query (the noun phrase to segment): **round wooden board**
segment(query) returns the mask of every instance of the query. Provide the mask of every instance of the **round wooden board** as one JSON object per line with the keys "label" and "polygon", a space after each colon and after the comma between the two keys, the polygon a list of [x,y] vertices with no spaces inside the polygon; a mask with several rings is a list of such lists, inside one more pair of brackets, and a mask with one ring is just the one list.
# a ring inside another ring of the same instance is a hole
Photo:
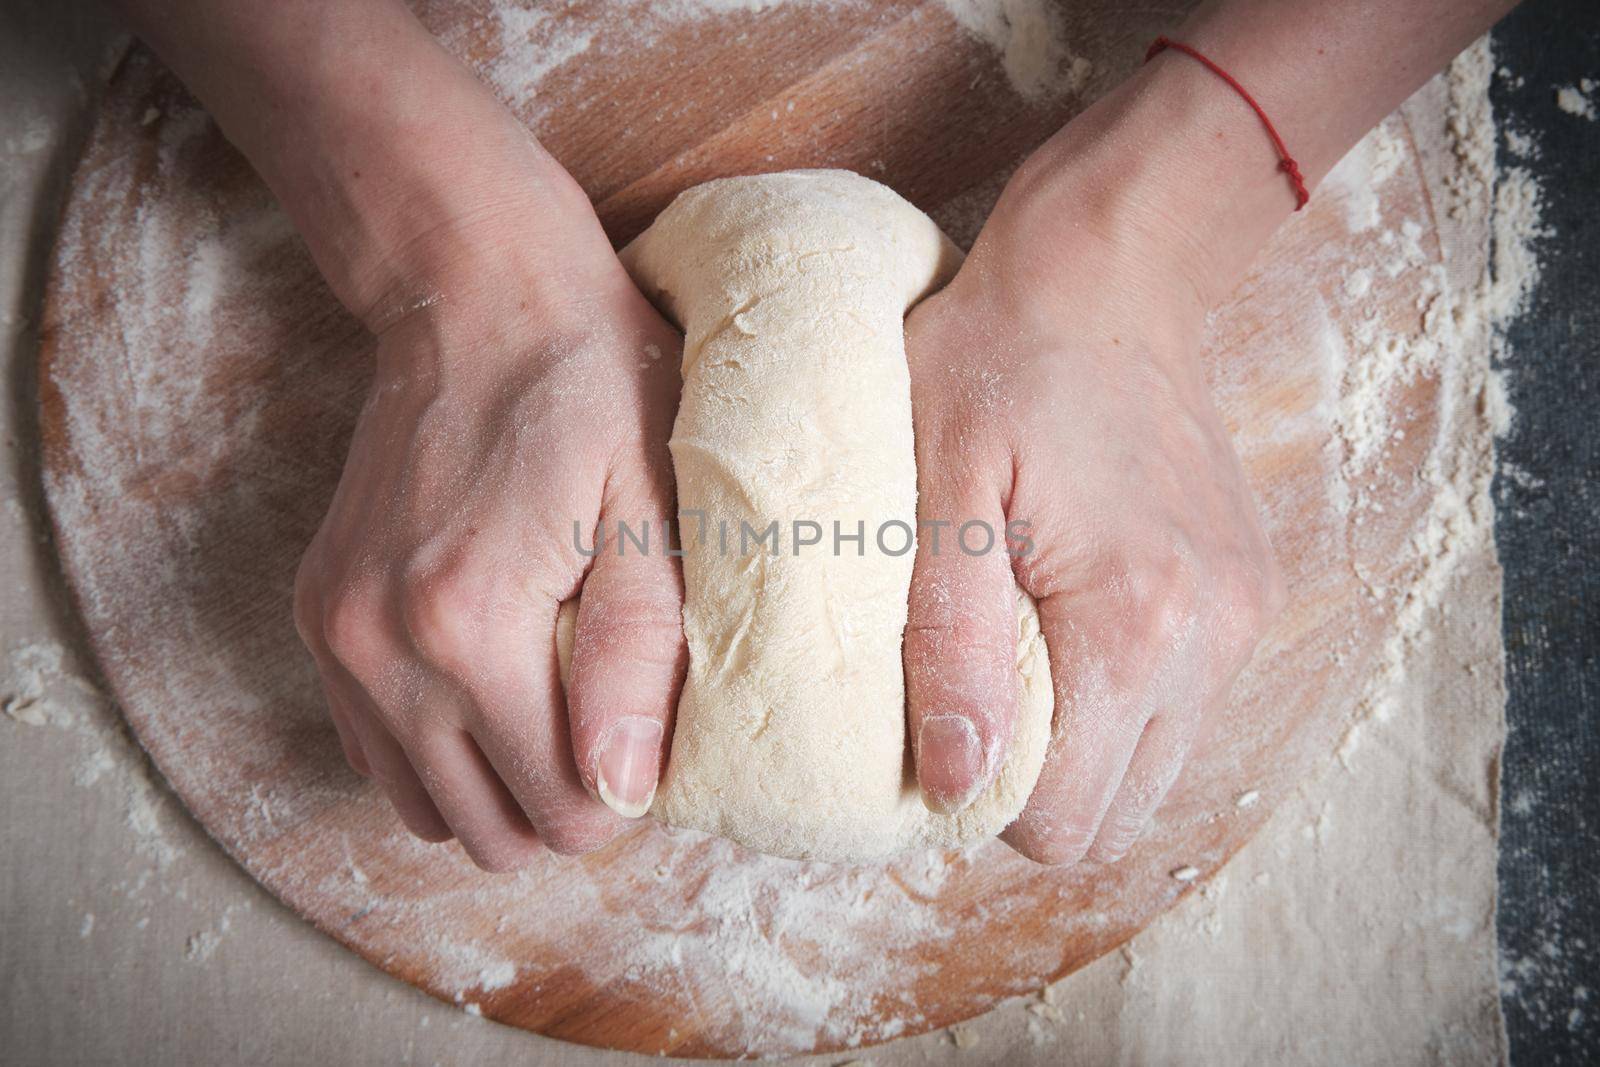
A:
{"label": "round wooden board", "polygon": [[[1343,371],[1327,340],[1350,307],[1344,272],[1367,268],[1362,317],[1403,335],[1418,330],[1428,271],[1439,260],[1426,189],[1402,120],[1387,125],[1401,156],[1377,203],[1380,226],[1351,227],[1346,199],[1332,182],[1283,232],[1214,326],[1209,369],[1289,580],[1292,602],[1144,841],[1116,867],[1057,870],[1035,866],[996,843],[854,870],[753,857],[725,842],[643,825],[591,857],[547,857],[517,876],[483,875],[453,845],[429,847],[408,837],[373,789],[346,769],[288,613],[295,562],[326,508],[368,375],[370,341],[333,300],[269,194],[167,71],[136,48],[117,71],[76,175],[53,265],[41,369],[47,490],[65,569],[104,672],[137,736],[197,819],[254,877],[301,915],[389,973],[504,1022],[570,1041],[653,1053],[716,1057],[843,1049],[951,1024],[1075,969],[1126,940],[1194,885],[1171,874],[1191,865],[1208,877],[1259,828],[1273,805],[1335,747],[1392,623],[1392,604],[1371,591],[1400,586],[1417,563],[1409,542],[1430,501],[1418,472],[1437,443],[1439,383],[1425,373],[1394,393],[1382,416],[1397,431],[1360,509],[1345,500],[1336,423]],[[589,191],[618,243],[634,235],[680,189],[714,176],[805,166],[845,166],[886,182],[935,215],[964,244],[1017,159],[1137,61],[1141,43],[1176,19],[1133,21],[1080,4],[1059,13],[1064,40],[1094,67],[1088,82],[1024,100],[1008,80],[999,54],[934,3],[779,4],[762,13],[583,1],[545,13],[434,0],[419,5],[428,26],[493,84]],[[1420,255],[1396,273],[1378,236],[1406,222]]]}

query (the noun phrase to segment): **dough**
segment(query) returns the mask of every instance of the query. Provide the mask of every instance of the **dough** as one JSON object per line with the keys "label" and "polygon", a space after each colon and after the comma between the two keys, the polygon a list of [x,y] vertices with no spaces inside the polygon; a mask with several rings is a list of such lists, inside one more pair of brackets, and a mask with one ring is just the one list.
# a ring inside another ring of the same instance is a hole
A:
{"label": "dough", "polygon": [[[666,773],[651,812],[671,825],[722,835],[765,854],[856,863],[919,847],[947,847],[998,833],[1019,813],[1038,776],[1049,737],[1053,700],[1046,654],[1032,600],[1017,590],[1019,715],[1009,755],[991,789],[955,816],[934,815],[920,800],[906,736],[901,646],[914,553],[905,550],[916,524],[916,474],[903,322],[908,307],[950,279],[962,255],[929,218],[887,188],[850,172],[804,171],[712,181],[682,193],[621,256],[641,288],[685,332],[682,399],[671,442],[680,509],[689,661]],[[568,603],[559,635],[564,677],[575,610]],[[835,520],[844,536],[865,530],[863,543],[834,539]],[[795,521],[818,523],[822,543],[799,545],[817,533]],[[777,541],[756,542],[777,519]]]}

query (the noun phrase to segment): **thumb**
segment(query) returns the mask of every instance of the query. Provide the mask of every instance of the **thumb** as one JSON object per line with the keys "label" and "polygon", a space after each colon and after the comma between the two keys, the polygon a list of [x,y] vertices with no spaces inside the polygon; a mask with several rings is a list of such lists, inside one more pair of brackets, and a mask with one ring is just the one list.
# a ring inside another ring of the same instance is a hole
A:
{"label": "thumb", "polygon": [[568,706],[575,759],[585,785],[618,814],[633,819],[646,813],[657,788],[687,658],[682,628],[682,582],[677,558],[668,555],[669,542],[658,491],[620,494],[601,511],[600,526],[593,543],[600,548],[582,588],[573,643]]}
{"label": "thumb", "polygon": [[952,813],[963,809],[992,782],[1009,747],[1017,705],[1014,582],[1005,543],[1005,522],[998,498],[973,486],[953,487],[925,483],[919,499],[919,539],[910,592],[904,654],[909,726],[924,803],[935,812]]}

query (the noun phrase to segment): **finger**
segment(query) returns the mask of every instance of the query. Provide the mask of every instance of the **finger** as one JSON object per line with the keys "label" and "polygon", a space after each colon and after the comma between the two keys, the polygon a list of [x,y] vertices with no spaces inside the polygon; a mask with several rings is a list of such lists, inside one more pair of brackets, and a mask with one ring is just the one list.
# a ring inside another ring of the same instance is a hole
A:
{"label": "finger", "polygon": [[319,674],[329,709],[330,717],[334,724],[347,762],[355,772],[364,777],[372,778],[372,771],[355,730],[354,721],[354,702],[347,692],[354,683],[335,663],[322,664],[319,658]]}
{"label": "finger", "polygon": [[403,823],[416,836],[426,841],[437,843],[449,840],[454,834],[433,801],[405,751],[373,713],[358,712],[352,718],[352,725],[375,779],[383,790]]}
{"label": "finger", "polygon": [[[405,751],[387,727],[362,677],[378,677],[394,659],[395,645],[378,621],[383,617],[375,589],[344,590],[330,602],[320,601],[307,577],[310,572],[303,563],[296,590],[296,619],[301,635],[317,661],[332,705],[340,708],[366,768],[382,788],[404,824],[414,835],[429,842],[443,842],[453,834],[434,804]],[[358,675],[352,664],[358,664],[363,674]]]}
{"label": "finger", "polygon": [[607,842],[621,826],[614,815],[585,791],[574,766],[557,668],[554,636],[557,602],[540,592],[539,564],[526,558],[508,561],[464,554],[411,577],[400,607],[406,638],[431,675],[449,684],[434,696],[447,722],[462,724],[548,849],[565,854],[589,851]]}
{"label": "finger", "polygon": [[354,679],[345,672],[327,647],[320,631],[321,606],[310,578],[311,570],[303,563],[296,576],[294,615],[297,630],[303,642],[312,655],[329,710],[345,757],[351,768],[364,777],[371,777],[371,769],[356,735],[353,723],[355,701],[351,689],[356,686]]}
{"label": "finger", "polygon": [[[1201,738],[1205,724],[1216,722],[1212,713],[1220,708],[1244,664],[1222,657],[1232,649],[1220,652],[1207,642],[1189,643],[1189,649],[1204,648],[1199,656],[1175,657],[1162,677],[1154,680],[1159,689],[1156,703],[1178,708],[1157,713],[1146,726],[1121,784],[1086,856],[1090,861],[1110,863],[1121,859],[1143,834]],[[1209,693],[1205,701],[1193,702],[1194,693]]]}
{"label": "finger", "polygon": [[1095,862],[1114,862],[1122,858],[1144,832],[1181,771],[1197,732],[1200,715],[1165,713],[1157,716],[1148,724],[1130,762],[1124,779],[1109,807],[1086,857]]}
{"label": "finger", "polygon": [[630,493],[622,486],[600,521],[605,543],[582,586],[567,699],[575,762],[587,787],[623,818],[638,818],[649,810],[662,772],[673,714],[686,669],[687,655],[682,626],[682,583],[677,559],[667,554],[666,524],[649,516],[665,514],[660,488],[648,493]]}
{"label": "finger", "polygon": [[1130,690],[1114,678],[1110,656],[1115,654],[1114,628],[1101,626],[1088,606],[1061,592],[1039,601],[1041,627],[1048,648],[1056,705],[1056,725],[1035,790],[1018,818],[1001,837],[1023,854],[1042,863],[1071,864],[1085,857],[1127,771],[1153,709],[1145,684]]}
{"label": "finger", "polygon": [[[467,696],[460,684],[430,663],[448,648],[459,650],[456,638],[468,632],[459,623],[460,615],[447,625],[442,602],[412,594],[404,601],[401,615],[408,626],[403,634],[383,626],[381,619],[369,627],[367,651],[372,660],[362,659],[374,688],[363,687],[353,673],[349,676],[366,712],[359,717],[372,725],[361,734],[364,747],[368,737],[377,736],[392,767],[385,787],[411,807],[419,804],[412,785],[421,787],[437,819],[447,828],[441,838],[456,837],[476,864],[488,871],[507,871],[525,865],[537,851],[540,843],[529,821],[465,730],[456,725],[466,719]],[[380,651],[389,666],[376,670]]]}
{"label": "finger", "polygon": [[[909,727],[924,804],[937,813],[960,811],[991,783],[1010,743],[1017,706],[1015,585],[1004,540],[1005,522],[998,494],[981,489],[974,480],[957,487],[935,473],[919,478],[919,537],[908,603],[908,619],[903,652]],[[938,465],[918,463],[925,471]]]}
{"label": "finger", "polygon": [[552,599],[536,605],[523,605],[485,640],[481,650],[485,662],[498,665],[495,672],[477,675],[473,687],[472,734],[482,752],[528,818],[544,845],[556,853],[570,855],[593,851],[608,842],[624,825],[617,815],[589,793],[578,773],[555,651],[556,601]]}
{"label": "finger", "polygon": [[539,838],[524,812],[469,734],[457,728],[443,727],[409,740],[406,749],[439,812],[474,863],[488,872],[506,872],[525,866],[540,850]]}

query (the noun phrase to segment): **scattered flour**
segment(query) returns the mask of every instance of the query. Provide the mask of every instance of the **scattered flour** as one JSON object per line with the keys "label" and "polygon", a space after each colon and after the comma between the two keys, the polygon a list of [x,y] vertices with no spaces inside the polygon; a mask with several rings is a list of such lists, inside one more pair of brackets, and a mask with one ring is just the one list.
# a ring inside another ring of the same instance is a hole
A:
{"label": "scattered flour", "polygon": [[[1523,167],[1497,170],[1495,128],[1487,94],[1494,67],[1486,38],[1458,57],[1449,70],[1450,129],[1457,167],[1445,185],[1444,213],[1453,224],[1468,225],[1487,205],[1492,251],[1487,270],[1474,286],[1453,286],[1437,266],[1425,290],[1420,333],[1398,332],[1372,319],[1358,319],[1347,335],[1330,327],[1327,341],[1332,359],[1345,367],[1338,428],[1344,454],[1341,474],[1350,494],[1348,507],[1356,524],[1366,503],[1362,485],[1379,471],[1387,449],[1402,440],[1382,417],[1389,407],[1382,398],[1425,375],[1437,376],[1445,396],[1444,420],[1485,417],[1498,435],[1510,428],[1512,408],[1501,369],[1462,372],[1461,361],[1447,357],[1476,336],[1487,334],[1495,357],[1504,356],[1503,331],[1524,309],[1539,276],[1537,241],[1543,234],[1537,184]],[[1426,522],[1413,538],[1422,563],[1416,575],[1400,588],[1371,587],[1371,594],[1394,603],[1397,624],[1336,755],[1347,766],[1360,746],[1367,723],[1392,716],[1410,653],[1431,631],[1443,592],[1459,561],[1492,537],[1493,444],[1491,439],[1469,454],[1458,448],[1430,450],[1420,475],[1433,492]],[[1380,242],[1398,264],[1417,261],[1416,236],[1408,222],[1398,233],[1380,234]]]}
{"label": "scattered flour", "polygon": [[1503,997],[1514,1002],[1539,1029],[1564,1028],[1575,1031],[1582,1027],[1588,1013],[1594,1010],[1594,990],[1581,982],[1581,977],[1592,972],[1592,956],[1588,945],[1582,938],[1564,938],[1559,929],[1552,930],[1536,952],[1500,959],[1500,989]]}
{"label": "scattered flour", "polygon": [[1005,71],[1012,86],[1024,99],[1039,100],[1064,92],[1081,91],[1093,73],[1093,65],[1087,58],[1071,56],[1064,38],[1058,6],[1039,0],[942,0],[943,5],[962,26],[1001,54]]}
{"label": "scattered flour", "polygon": [[1325,177],[1320,189],[1336,189],[1345,207],[1347,225],[1351,232],[1361,233],[1376,228],[1381,224],[1380,197],[1382,186],[1394,177],[1408,157],[1408,149],[1399,133],[1397,121],[1390,120],[1383,123],[1359,142]]}
{"label": "scattered flour", "polygon": [[949,1034],[951,1044],[959,1050],[967,1051],[977,1047],[980,1042],[980,1034],[974,1029],[965,1025],[958,1025],[950,1029]]}
{"label": "scattered flour", "polygon": [[1593,80],[1584,77],[1577,85],[1566,85],[1557,88],[1555,95],[1556,104],[1563,112],[1592,121],[1597,119],[1596,105],[1592,95],[1596,86]]}
{"label": "scattered flour", "polygon": [[224,943],[232,930],[234,915],[250,911],[252,906],[248,899],[227,905],[213,923],[189,935],[185,943],[184,959],[191,963],[206,963]]}
{"label": "scattered flour", "polygon": [[42,640],[23,644],[9,651],[6,674],[0,677],[0,706],[11,720],[24,726],[56,728],[78,737],[80,756],[71,780],[81,787],[107,786],[119,792],[125,824],[137,853],[154,867],[137,871],[119,885],[131,899],[149,885],[152,872],[165,870],[181,853],[168,829],[173,819],[182,818],[177,804],[159,780],[118,715],[90,681],[64,667],[66,649],[57,642]]}
{"label": "scattered flour", "polygon": [[[915,1004],[869,1004],[861,991],[906,987],[927,976],[914,949],[953,931],[917,902],[937,893],[957,871],[988,860],[977,852],[915,856],[897,864],[888,880],[867,873],[748,861],[725,843],[683,836],[652,846],[662,882],[691,870],[699,888],[691,902],[649,901],[630,936],[628,973],[589,976],[650,992],[681,986],[684,976],[716,968],[756,995],[728,1008],[728,1024],[754,1048],[806,1048],[817,1040],[882,1041],[919,1022]],[[1450,78],[1459,168],[1447,214],[1493,189],[1495,253],[1492,273],[1463,298],[1437,276],[1425,289],[1420,332],[1346,313],[1326,314],[1325,344],[1340,455],[1335,485],[1353,527],[1375,514],[1369,486],[1405,433],[1383,416],[1392,393],[1427,375],[1440,375],[1456,416],[1505,400],[1496,378],[1457,374],[1448,355],[1463,336],[1516,314],[1536,276],[1537,190],[1526,173],[1495,174],[1493,121],[1487,110],[1488,49],[1481,44],[1456,64]],[[1371,590],[1396,608],[1399,623],[1362,708],[1363,721],[1392,713],[1390,694],[1456,560],[1488,534],[1487,455],[1457,456],[1432,448],[1423,475],[1436,498],[1415,544],[1424,560],[1415,579],[1400,588]],[[256,217],[230,218],[219,247],[181,247],[173,220],[151,211],[135,271],[153,270],[176,257],[188,266],[184,298],[133,311],[131,347],[170,335],[203,340],[237,270],[246,272],[254,254],[287,241],[278,213],[266,209]],[[340,868],[335,888],[350,915],[375,915],[378,921],[445,927],[443,916],[502,913],[503,933],[513,934],[531,899],[577,916],[605,916],[606,879],[561,883],[559,899],[537,872],[471,889],[409,894],[375,886],[378,868],[351,855]],[[1342,164],[1333,185],[1344,192],[1346,226],[1372,237],[1373,260],[1354,266],[1333,298],[1359,305],[1383,279],[1429,267],[1421,219],[1385,228],[1381,195],[1401,166],[1403,143],[1391,119]],[[95,747],[78,771],[84,786],[126,778],[128,824],[161,869],[172,861],[161,827],[172,801],[150,782],[144,762],[125,736],[41,710],[61,660],[46,648],[14,661],[11,718],[80,730]],[[962,27],[997,50],[1020,96],[1071,90],[1091,74],[1087,63],[1071,58],[1054,12],[1040,2],[946,2]],[[536,96],[543,77],[564,65],[597,58],[599,41],[563,30],[559,16],[540,9],[496,15],[507,58],[491,75],[506,93]],[[424,939],[443,985],[468,1012],[481,1014],[480,997],[516,983],[520,967],[502,951],[500,931],[475,937],[440,933]],[[142,397],[139,412],[173,427],[208,418],[199,384],[134,366],[128,387]],[[328,794],[253,797],[251,824],[239,834],[274,834],[349,785],[318,783]],[[754,11],[785,3],[677,1],[641,10],[641,33],[655,21]],[[205,127],[181,111],[163,116],[161,167],[175,169],[179,149]],[[185,955],[198,963],[212,957],[228,930],[225,919],[190,936]],[[1052,1040],[1056,1014],[1028,1008],[1039,1041]],[[886,933],[876,955],[854,951],[864,928]],[[880,1009],[896,1017],[888,1027],[865,1029],[852,1022]],[[178,577],[165,572],[151,577],[152,588],[185,589]],[[238,439],[237,421],[214,434],[220,450]],[[282,892],[295,873],[272,869],[264,878]],[[1178,884],[1197,880],[1201,868],[1189,865],[1170,872]],[[374,847],[394,855],[423,846],[390,840]],[[85,419],[73,428],[91,439],[105,431]],[[1342,759],[1355,753],[1359,721],[1341,748]],[[219,454],[194,458],[193,470],[206,474]],[[1009,902],[1003,895],[980,905],[1002,915]],[[1250,808],[1260,795],[1253,789],[1234,800],[1238,808]],[[1214,878],[1199,893],[1223,894],[1226,880]],[[86,501],[58,496],[58,507],[87,507]],[[86,474],[115,486],[111,469]],[[1126,948],[1127,975],[1134,974],[1138,959]],[[981,195],[966,210],[981,219]],[[807,966],[818,958],[838,962],[834,967]],[[150,883],[135,877],[130,893]],[[260,710],[244,707],[241,722]]]}
{"label": "scattered flour", "polygon": [[30,155],[44,150],[52,143],[54,127],[50,117],[42,114],[28,116],[28,120],[22,126],[21,132],[4,141],[3,150],[5,155],[13,158]]}
{"label": "scattered flour", "polygon": [[1522,160],[1530,160],[1538,157],[1538,145],[1533,135],[1508,126],[1502,131],[1507,151],[1513,156]]}
{"label": "scattered flour", "polygon": [[589,51],[594,41],[593,32],[583,29],[567,29],[563,21],[545,8],[526,8],[505,4],[494,6],[493,13],[499,24],[500,53],[490,69],[490,76],[500,88],[516,98],[535,94],[539,84],[547,74]]}
{"label": "scattered flour", "polygon": [[75,728],[82,720],[81,712],[71,695],[96,693],[94,687],[84,679],[63,669],[64,646],[52,641],[23,643],[10,651],[7,676],[0,680],[0,710],[14,720],[25,725]]}
{"label": "scattered flour", "polygon": [[[496,6],[484,16],[492,21],[498,47],[497,58],[488,68],[489,77],[505,96],[524,105],[533,102],[529,116],[535,120],[545,113],[545,103],[539,100],[540,85],[549,74],[571,67],[573,75],[581,79],[583,63],[605,64],[607,56],[620,49],[635,51],[652,43],[671,27],[758,15],[780,8],[811,7],[826,11],[848,11],[868,17],[876,17],[862,0],[633,0],[638,13],[621,41],[598,37],[580,12],[566,13],[555,7]],[[994,50],[1014,91],[1026,101],[1039,102],[1084,89],[1095,70],[1090,60],[1072,53],[1065,36],[1059,5],[1045,0],[940,0],[941,5],[962,28]],[[588,99],[580,88],[571,95]]]}
{"label": "scattered flour", "polygon": [[186,942],[185,959],[190,962],[203,962],[208,961],[221,943],[221,934],[211,930],[202,930],[190,936]]}

